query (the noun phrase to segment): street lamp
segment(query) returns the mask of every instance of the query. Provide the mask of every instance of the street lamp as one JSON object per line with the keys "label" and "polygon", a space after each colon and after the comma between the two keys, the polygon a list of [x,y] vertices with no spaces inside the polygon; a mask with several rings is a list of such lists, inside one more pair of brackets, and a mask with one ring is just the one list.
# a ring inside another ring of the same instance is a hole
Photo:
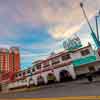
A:
{"label": "street lamp", "polygon": [[83,14],[88,24],[91,31],[92,32],[94,33],[91,25],[86,14],[85,10],[83,6],[83,4],[84,3],[80,2],[80,7],[82,8]]}
{"label": "street lamp", "polygon": [[97,34],[97,38],[99,42],[99,38],[98,25],[98,17],[100,17],[100,11],[99,9],[98,15],[95,16],[96,28]]}
{"label": "street lamp", "polygon": [[[96,35],[92,28],[87,16],[85,10],[83,6],[83,3],[81,1],[80,6],[82,8],[83,14],[88,24],[91,31],[91,35],[94,41],[97,48],[98,49],[99,48],[100,50],[100,42],[96,36]],[[97,17],[96,18],[97,20]]]}

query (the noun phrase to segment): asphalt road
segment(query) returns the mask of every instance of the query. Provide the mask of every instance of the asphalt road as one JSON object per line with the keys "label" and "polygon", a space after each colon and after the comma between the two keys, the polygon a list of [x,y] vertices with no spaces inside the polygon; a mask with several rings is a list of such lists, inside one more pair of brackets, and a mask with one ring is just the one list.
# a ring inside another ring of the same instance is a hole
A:
{"label": "asphalt road", "polygon": [[86,79],[73,81],[71,82],[60,83],[44,86],[43,85],[42,89],[39,89],[34,91],[28,92],[14,93],[4,94],[0,94],[0,98],[43,98],[52,97],[56,97],[71,96],[91,96],[95,95],[96,96],[100,95],[100,80],[99,78],[97,79],[92,83],[89,83]]}

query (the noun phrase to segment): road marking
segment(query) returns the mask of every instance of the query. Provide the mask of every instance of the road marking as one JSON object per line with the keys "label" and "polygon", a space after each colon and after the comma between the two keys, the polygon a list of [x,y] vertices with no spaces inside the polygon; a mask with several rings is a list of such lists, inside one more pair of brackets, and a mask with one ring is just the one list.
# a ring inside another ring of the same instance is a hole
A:
{"label": "road marking", "polygon": [[66,96],[68,97],[64,97],[52,98],[19,98],[13,99],[15,98],[11,99],[12,98],[8,99],[0,99],[1,100],[100,100],[100,96]]}

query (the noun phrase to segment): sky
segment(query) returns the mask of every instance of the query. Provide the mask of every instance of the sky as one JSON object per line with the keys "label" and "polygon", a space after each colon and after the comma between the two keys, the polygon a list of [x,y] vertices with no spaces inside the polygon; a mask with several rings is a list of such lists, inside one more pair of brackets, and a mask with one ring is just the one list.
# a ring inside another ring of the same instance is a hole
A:
{"label": "sky", "polygon": [[[85,20],[81,9],[79,5],[80,1],[84,2],[84,7],[86,10],[87,15],[92,26],[95,32],[95,24],[94,17],[97,13],[100,8],[100,0],[90,0],[0,0],[0,47],[8,48],[12,46],[16,46],[20,48],[21,60],[21,69],[25,69],[32,66],[32,62],[41,59],[48,56],[52,52],[58,52],[63,50],[62,41],[74,34],[77,34],[80,38],[84,46],[88,42],[92,42],[89,28]],[[99,19],[98,24],[100,21]]]}

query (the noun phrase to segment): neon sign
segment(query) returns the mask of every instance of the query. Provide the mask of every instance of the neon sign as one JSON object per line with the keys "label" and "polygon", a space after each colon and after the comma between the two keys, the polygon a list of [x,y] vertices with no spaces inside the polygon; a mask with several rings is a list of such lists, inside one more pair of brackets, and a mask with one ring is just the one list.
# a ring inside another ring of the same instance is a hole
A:
{"label": "neon sign", "polygon": [[63,43],[64,50],[65,49],[69,51],[71,51],[78,48],[82,47],[82,44],[80,38],[76,35],[73,36],[73,37],[66,39]]}

